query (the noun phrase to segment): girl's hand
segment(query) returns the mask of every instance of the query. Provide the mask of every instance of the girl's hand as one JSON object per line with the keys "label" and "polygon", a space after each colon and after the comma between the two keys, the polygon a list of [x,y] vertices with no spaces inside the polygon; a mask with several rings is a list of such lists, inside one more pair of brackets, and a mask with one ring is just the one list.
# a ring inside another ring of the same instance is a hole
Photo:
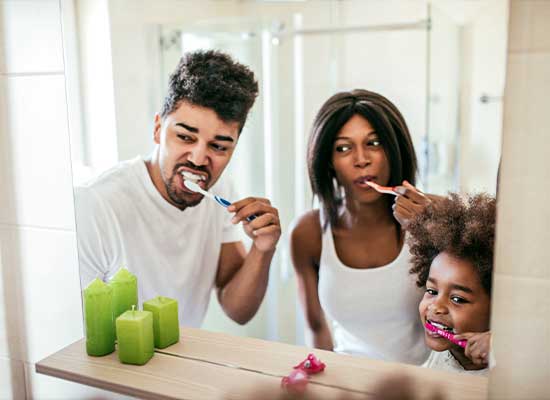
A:
{"label": "girl's hand", "polygon": [[394,216],[405,230],[411,220],[422,212],[432,201],[430,198],[405,180],[401,186],[397,186],[395,190],[398,194],[395,198],[394,203],[392,207]]}
{"label": "girl's hand", "polygon": [[484,366],[484,367],[488,366],[489,358],[491,335],[490,331],[485,332],[471,332],[455,335],[455,339],[460,340],[467,340],[467,345],[465,349],[465,354],[474,364]]}

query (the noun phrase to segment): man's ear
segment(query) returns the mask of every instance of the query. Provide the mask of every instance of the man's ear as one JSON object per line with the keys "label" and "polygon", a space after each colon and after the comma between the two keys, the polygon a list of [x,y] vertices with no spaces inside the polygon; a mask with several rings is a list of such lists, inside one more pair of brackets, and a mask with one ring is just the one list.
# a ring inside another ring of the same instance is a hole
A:
{"label": "man's ear", "polygon": [[160,138],[161,130],[162,120],[159,114],[157,113],[156,112],[154,119],[154,128],[153,137],[154,141],[156,144],[160,144]]}

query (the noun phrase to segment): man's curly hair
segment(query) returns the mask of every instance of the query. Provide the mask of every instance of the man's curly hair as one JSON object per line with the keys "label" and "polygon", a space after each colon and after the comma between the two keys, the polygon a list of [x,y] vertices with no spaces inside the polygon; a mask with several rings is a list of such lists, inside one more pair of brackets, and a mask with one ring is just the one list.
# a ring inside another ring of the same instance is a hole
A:
{"label": "man's curly hair", "polygon": [[408,228],[410,234],[409,242],[413,266],[409,272],[418,275],[417,284],[420,288],[425,286],[433,260],[438,254],[445,252],[455,257],[469,261],[477,269],[482,285],[488,294],[491,294],[492,273],[495,237],[496,199],[487,194],[479,194],[463,199],[457,193],[452,193],[447,197],[433,203],[412,221]]}
{"label": "man's curly hair", "polygon": [[182,101],[214,110],[220,119],[225,122],[239,122],[239,134],[246,121],[248,113],[253,105],[258,93],[258,84],[252,71],[247,67],[235,61],[228,55],[219,51],[210,50],[206,51],[200,50],[187,53],[182,57],[175,70],[170,77],[168,91],[161,112],[161,117],[165,117],[176,109]]}

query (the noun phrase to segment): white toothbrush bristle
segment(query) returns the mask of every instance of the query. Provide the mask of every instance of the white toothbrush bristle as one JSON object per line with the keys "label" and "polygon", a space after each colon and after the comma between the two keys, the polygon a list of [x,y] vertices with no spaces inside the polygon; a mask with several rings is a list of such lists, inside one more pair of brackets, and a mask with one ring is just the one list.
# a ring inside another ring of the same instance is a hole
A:
{"label": "white toothbrush bristle", "polygon": [[184,184],[188,189],[193,191],[196,192],[202,192],[202,188],[196,183],[192,181],[188,180],[184,180]]}

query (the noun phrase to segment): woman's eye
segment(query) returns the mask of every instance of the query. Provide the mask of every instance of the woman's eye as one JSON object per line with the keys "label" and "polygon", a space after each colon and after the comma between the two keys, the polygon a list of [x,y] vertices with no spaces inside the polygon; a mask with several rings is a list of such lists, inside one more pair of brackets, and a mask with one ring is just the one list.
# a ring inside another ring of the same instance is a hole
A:
{"label": "woman's eye", "polygon": [[434,296],[432,295],[437,295],[437,291],[433,289],[429,288],[426,289],[426,293],[429,293],[427,294]]}
{"label": "woman's eye", "polygon": [[348,151],[351,147],[348,145],[338,145],[340,146],[336,146],[336,151],[339,152],[343,152]]}
{"label": "woman's eye", "polygon": [[377,147],[381,145],[381,142],[379,140],[375,139],[376,140],[371,140],[366,143],[370,146],[372,146]]}

